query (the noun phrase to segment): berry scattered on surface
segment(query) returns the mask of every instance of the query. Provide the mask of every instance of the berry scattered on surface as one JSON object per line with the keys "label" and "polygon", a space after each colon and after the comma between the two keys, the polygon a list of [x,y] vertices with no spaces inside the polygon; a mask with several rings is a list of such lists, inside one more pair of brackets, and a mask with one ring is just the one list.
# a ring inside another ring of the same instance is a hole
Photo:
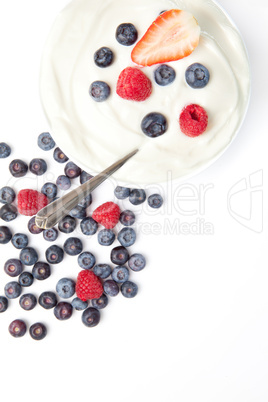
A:
{"label": "berry scattered on surface", "polygon": [[116,265],[123,265],[127,262],[129,258],[129,254],[126,248],[122,246],[118,246],[114,248],[111,251],[110,257],[112,262]]}
{"label": "berry scattered on surface", "polygon": [[135,215],[132,211],[128,210],[124,210],[120,215],[119,222],[125,226],[130,226],[134,224],[135,222]]}
{"label": "berry scattered on surface", "polygon": [[92,271],[88,270],[83,270],[79,272],[76,283],[76,295],[83,301],[87,301],[87,300],[99,298],[103,293],[103,287],[101,282],[99,278]]}
{"label": "berry scattered on surface", "polygon": [[182,111],[179,118],[179,121],[181,132],[190,137],[196,137],[200,135],[205,132],[208,124],[208,117],[207,113],[204,108],[196,104],[192,104],[185,107]]}
{"label": "berry scattered on surface", "polygon": [[176,74],[175,70],[170,66],[165,64],[161,64],[154,72],[154,77],[157,84],[161,86],[165,86],[170,84],[175,80]]}
{"label": "berry scattered on surface", "polygon": [[132,298],[136,296],[138,291],[138,286],[134,283],[131,281],[127,281],[123,283],[121,287],[121,292],[124,297],[128,298]]}
{"label": "berry scattered on surface", "polygon": [[20,214],[28,216],[36,215],[38,211],[45,207],[48,203],[48,201],[47,197],[43,194],[35,190],[29,189],[24,189],[19,191],[18,196],[18,210]]}
{"label": "berry scattered on surface", "polygon": [[41,193],[42,193],[50,199],[52,199],[56,197],[57,196],[57,192],[58,188],[57,187],[54,183],[48,182],[42,186]]}
{"label": "berry scattered on surface", "polygon": [[8,299],[5,297],[4,296],[0,296],[0,313],[5,312],[7,310],[8,306]]}
{"label": "berry scattered on surface", "polygon": [[97,222],[101,224],[107,229],[111,229],[115,227],[119,220],[120,214],[121,213],[120,209],[118,205],[112,202],[106,202],[95,209],[92,215],[92,218]]}
{"label": "berry scattered on surface", "polygon": [[189,66],[186,70],[185,75],[185,79],[188,85],[193,88],[195,89],[199,89],[203,88],[208,84],[210,76],[208,69],[203,65],[199,63],[193,63],[193,64]]}
{"label": "berry scattered on surface", "polygon": [[100,313],[98,309],[92,307],[88,307],[87,309],[83,311],[82,316],[82,321],[85,326],[90,327],[94,327],[99,324],[100,318]]}
{"label": "berry scattered on surface", "polygon": [[12,204],[4,204],[0,209],[0,218],[2,218],[5,222],[9,222],[15,220],[17,216],[17,208]]}
{"label": "berry scattered on surface", "polygon": [[7,158],[11,153],[11,149],[9,145],[4,142],[1,142],[0,145],[0,158]]}
{"label": "berry scattered on surface", "polygon": [[84,184],[84,183],[92,178],[93,178],[93,176],[85,171],[82,171],[80,177],[80,184]]}
{"label": "berry scattered on surface", "polygon": [[15,199],[16,195],[14,190],[10,187],[8,186],[6,186],[0,189],[0,202],[4,204],[8,204],[12,203]]}
{"label": "berry scattered on surface", "polygon": [[98,223],[91,217],[85,217],[80,223],[80,227],[83,234],[87,236],[90,236],[94,235],[97,231],[98,227]]}
{"label": "berry scattered on surface", "polygon": [[43,175],[47,170],[47,164],[44,159],[39,158],[36,158],[32,159],[29,165],[29,171],[38,176],[39,176]]}
{"label": "berry scattered on surface", "polygon": [[64,191],[68,190],[71,186],[71,182],[70,178],[64,175],[59,175],[56,180],[56,184],[58,187],[60,189]]}
{"label": "berry scattered on surface", "polygon": [[125,247],[128,247],[134,244],[136,240],[136,234],[133,228],[126,227],[122,229],[121,229],[118,234],[117,237],[118,240],[121,245]]}
{"label": "berry scattered on surface", "polygon": [[43,232],[43,229],[42,229],[36,225],[35,216],[33,216],[28,222],[28,229],[31,234],[39,234]]}
{"label": "berry scattered on surface", "polygon": [[7,244],[12,238],[12,233],[8,226],[0,226],[0,244]]}
{"label": "berry scattered on surface", "polygon": [[54,241],[58,238],[58,233],[57,229],[53,227],[54,228],[51,228],[43,230],[43,238],[47,241],[53,242]]}
{"label": "berry scattered on surface", "polygon": [[112,269],[110,265],[106,264],[98,264],[93,267],[93,272],[94,272],[96,276],[100,277],[101,279],[105,279],[109,277],[112,271]]}
{"label": "berry scattered on surface", "polygon": [[91,206],[92,200],[92,194],[90,194],[87,196],[82,200],[78,203],[78,206],[85,208],[87,208],[90,204]]}
{"label": "berry scattered on surface", "polygon": [[81,268],[86,269],[90,269],[95,265],[96,259],[94,255],[90,252],[82,252],[78,257],[78,264]]}
{"label": "berry scattered on surface", "polygon": [[144,190],[142,189],[132,189],[130,193],[129,200],[133,205],[139,205],[143,203],[146,199],[146,194]]}
{"label": "berry scattered on surface", "polygon": [[98,236],[98,241],[100,245],[105,246],[109,246],[114,242],[115,238],[115,233],[110,229],[102,229],[104,230],[99,231]]}
{"label": "berry scattered on surface", "polygon": [[87,301],[83,301],[77,297],[73,299],[71,303],[73,308],[78,311],[80,311],[84,310],[88,307],[88,303]]}
{"label": "berry scattered on surface", "polygon": [[126,187],[118,186],[117,186],[114,191],[114,196],[115,194],[116,198],[120,199],[124,199],[128,198],[130,193],[130,189]]}
{"label": "berry scattered on surface", "polygon": [[45,338],[47,334],[47,329],[45,325],[42,323],[39,322],[32,324],[29,329],[29,333],[32,339],[37,340],[41,340]]}
{"label": "berry scattered on surface", "polygon": [[58,162],[59,163],[63,163],[67,162],[69,158],[65,155],[59,147],[56,147],[53,153],[53,156],[54,160]]}
{"label": "berry scattered on surface", "polygon": [[99,309],[101,309],[105,308],[108,304],[109,300],[107,296],[105,295],[107,294],[102,294],[102,296],[97,299],[92,299],[91,301],[92,307]]}
{"label": "berry scattered on surface", "polygon": [[128,265],[130,269],[136,272],[141,271],[146,265],[146,261],[145,257],[142,254],[136,253],[132,255],[131,255],[128,261]]}
{"label": "berry scattered on surface", "polygon": [[113,61],[114,55],[111,49],[107,47],[101,47],[101,48],[97,50],[94,54],[94,61],[97,66],[103,68],[107,67],[111,65]]}
{"label": "berry scattered on surface", "polygon": [[152,208],[156,209],[161,207],[163,203],[163,197],[159,194],[153,194],[149,196],[147,201],[149,206]]}
{"label": "berry scattered on surface", "polygon": [[64,252],[62,248],[56,245],[52,245],[47,249],[45,253],[47,261],[52,264],[57,264],[61,262],[63,260],[64,256]]}
{"label": "berry scattered on surface", "polygon": [[73,256],[77,255],[81,253],[83,248],[83,245],[80,239],[76,237],[69,237],[64,243],[63,248],[67,255]]}
{"label": "berry scattered on surface", "polygon": [[163,115],[159,113],[154,112],[147,114],[142,120],[141,124],[141,128],[144,134],[151,138],[155,138],[160,136],[164,134],[167,130],[168,126],[167,121],[164,115]]}
{"label": "berry scattered on surface", "polygon": [[107,296],[115,297],[119,292],[119,287],[117,283],[113,280],[112,279],[108,279],[103,282],[103,289]]}
{"label": "berry scattered on surface", "polygon": [[40,148],[45,151],[48,151],[55,147],[56,144],[55,143],[51,135],[47,132],[43,132],[38,136],[37,143]]}
{"label": "berry scattered on surface", "polygon": [[45,309],[51,309],[57,305],[57,297],[55,293],[50,291],[46,291],[42,293],[41,293],[38,299],[39,304]]}
{"label": "berry scattered on surface", "polygon": [[20,297],[19,302],[20,305],[24,310],[29,311],[33,309],[36,305],[37,304],[37,300],[35,296],[33,294],[29,293],[30,294],[24,294]]}
{"label": "berry scattered on surface", "polygon": [[122,23],[117,27],[115,36],[117,41],[122,45],[126,46],[130,46],[134,44],[138,38],[138,34],[137,30],[133,24],[129,23]]}
{"label": "berry scattered on surface", "polygon": [[58,224],[58,228],[60,232],[68,234],[74,231],[76,227],[76,222],[75,218],[70,216],[71,215],[66,215]]}
{"label": "berry scattered on surface", "polygon": [[78,205],[72,209],[69,213],[71,217],[83,220],[87,215],[86,208],[81,206],[82,205]]}
{"label": "berry scattered on surface", "polygon": [[23,266],[20,260],[18,259],[13,258],[7,260],[4,265],[4,269],[5,273],[11,277],[15,277],[20,275],[21,274],[23,270]]}
{"label": "berry scattered on surface", "polygon": [[17,282],[16,281],[12,281],[10,282],[9,282],[5,285],[4,290],[5,294],[7,298],[12,299],[16,298],[20,296],[22,291],[21,285]]}
{"label": "berry scattered on surface", "polygon": [[65,299],[73,296],[75,292],[75,283],[72,279],[68,278],[62,278],[57,282],[56,287],[56,291],[59,296],[60,297]]}
{"label": "berry scattered on surface", "polygon": [[51,276],[51,269],[49,264],[45,262],[37,261],[39,262],[36,262],[32,269],[32,274],[35,279],[40,280],[44,280]]}
{"label": "berry scattered on surface", "polygon": [[129,271],[127,267],[123,266],[118,266],[113,269],[112,274],[111,276],[114,281],[118,283],[123,283],[129,279]]}
{"label": "berry scattered on surface", "polygon": [[64,301],[60,302],[54,307],[54,314],[57,319],[61,321],[71,318],[73,312],[73,308],[71,304],[68,302],[62,302]]}
{"label": "berry scattered on surface", "polygon": [[26,247],[22,249],[21,249],[19,257],[21,261],[24,265],[30,266],[35,264],[36,263],[38,259],[38,255],[35,249],[31,247]]}
{"label": "berry scattered on surface", "polygon": [[17,233],[15,234],[14,234],[11,240],[11,242],[15,248],[20,249],[27,247],[28,243],[28,236],[25,234],[21,233]]}
{"label": "berry scattered on surface", "polygon": [[82,171],[74,162],[70,161],[65,165],[64,172],[65,174],[68,178],[73,179],[79,177]]}
{"label": "berry scattered on surface", "polygon": [[14,159],[16,160],[11,161],[9,165],[9,170],[13,177],[21,177],[25,176],[28,170],[28,165],[23,161],[19,159]]}
{"label": "berry scattered on surface", "polygon": [[18,338],[24,336],[27,330],[27,329],[26,325],[24,321],[19,319],[15,319],[17,320],[12,321],[9,326],[8,328],[9,332],[13,337]]}
{"label": "berry scattered on surface", "polygon": [[109,85],[106,83],[102,81],[95,81],[90,85],[89,92],[91,98],[97,102],[102,102],[106,100],[110,95],[111,90]]}
{"label": "berry scattered on surface", "polygon": [[28,287],[32,285],[34,280],[34,279],[33,275],[29,272],[22,272],[19,277],[18,279],[18,283],[23,287]]}
{"label": "berry scattered on surface", "polygon": [[120,74],[118,78],[116,89],[116,93],[122,98],[127,100],[136,101],[141,102],[139,101],[144,101],[149,98],[152,92],[152,84],[149,78],[139,69],[135,67],[126,67]]}

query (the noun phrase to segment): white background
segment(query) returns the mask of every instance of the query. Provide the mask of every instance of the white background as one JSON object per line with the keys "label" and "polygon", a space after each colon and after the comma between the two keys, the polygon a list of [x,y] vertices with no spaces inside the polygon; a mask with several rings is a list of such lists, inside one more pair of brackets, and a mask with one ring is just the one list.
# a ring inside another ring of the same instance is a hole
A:
{"label": "white background", "polygon": [[[248,112],[242,128],[231,146],[220,159],[204,172],[182,183],[168,183],[166,187],[158,189],[165,196],[165,206],[155,215],[144,206],[131,208],[137,213],[137,243],[131,248],[131,252],[142,252],[149,262],[143,272],[131,273],[131,279],[139,285],[139,293],[135,299],[127,300],[120,295],[113,299],[102,314],[100,325],[94,328],[86,328],[81,322],[81,313],[75,312],[69,321],[58,322],[51,311],[45,311],[39,305],[31,312],[22,311],[17,300],[11,301],[9,310],[0,316],[0,351],[1,361],[0,400],[40,401],[55,400],[65,401],[82,400],[102,401],[207,402],[266,402],[268,398],[268,309],[267,188],[266,184],[267,160],[267,120],[268,60],[267,51],[268,23],[268,6],[266,0],[221,0],[220,3],[232,17],[244,38],[249,54],[252,73],[252,94]],[[5,141],[12,146],[12,158],[21,158],[28,162],[34,157],[42,157],[48,161],[48,171],[43,178],[36,179],[29,173],[25,179],[14,180],[8,173],[8,164],[12,159],[1,160],[0,186],[11,185],[17,190],[25,187],[40,188],[45,181],[52,181],[63,172],[63,167],[52,160],[52,153],[41,151],[36,144],[38,133],[49,130],[40,104],[38,84],[40,60],[45,41],[57,13],[67,4],[67,0],[14,0],[0,3],[1,72],[0,77],[1,124],[0,141]],[[11,338],[7,330],[9,323],[16,318],[23,318],[29,325],[39,320],[48,325],[48,336],[41,342],[33,341],[27,333],[22,339]],[[53,269],[52,276],[44,282],[37,283],[28,290],[36,295],[45,290],[54,290],[58,279],[65,276],[75,278],[79,270],[75,257],[69,257]],[[98,262],[108,262],[109,250],[98,246],[95,239],[85,239],[78,230],[75,234],[83,239],[84,249],[94,252]],[[96,191],[92,208],[107,200],[114,200],[113,189],[116,183],[111,181]],[[18,257],[18,250],[10,244],[1,247],[0,262],[2,267],[7,259]],[[50,245],[39,235],[30,237],[30,245],[36,247],[43,261],[45,248]],[[9,224],[13,231],[27,232],[27,217],[21,217]],[[8,278],[0,268],[0,295]],[[56,243],[62,245],[67,235],[61,234]],[[130,208],[130,204],[126,201],[120,204],[122,208]],[[148,194],[154,192],[155,188],[148,187]]]}

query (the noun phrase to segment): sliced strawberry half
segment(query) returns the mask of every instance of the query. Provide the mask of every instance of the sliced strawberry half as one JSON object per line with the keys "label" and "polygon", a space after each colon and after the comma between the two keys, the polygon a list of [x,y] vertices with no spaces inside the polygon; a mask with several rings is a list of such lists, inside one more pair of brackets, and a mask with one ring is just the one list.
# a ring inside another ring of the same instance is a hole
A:
{"label": "sliced strawberry half", "polygon": [[155,64],[179,60],[191,54],[198,44],[200,35],[200,28],[196,20],[191,13],[181,10],[173,9],[160,14],[149,28],[145,34],[135,46],[132,51],[131,56],[132,61],[141,66],[150,66]]}

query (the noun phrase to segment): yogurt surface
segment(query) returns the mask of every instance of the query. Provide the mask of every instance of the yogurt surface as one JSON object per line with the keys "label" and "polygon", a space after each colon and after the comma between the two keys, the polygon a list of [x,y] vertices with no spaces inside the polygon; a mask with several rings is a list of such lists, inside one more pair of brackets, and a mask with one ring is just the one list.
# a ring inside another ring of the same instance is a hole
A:
{"label": "yogurt surface", "polygon": [[[249,63],[242,39],[234,25],[217,4],[209,0],[74,0],[59,14],[48,39],[43,56],[40,81],[43,106],[51,127],[53,137],[65,153],[87,171],[93,173],[99,172],[135,148],[139,148],[139,152],[113,175],[120,183],[146,184],[166,181],[171,170],[173,178],[182,178],[201,170],[221,154],[229,144],[239,129],[247,108],[250,86]],[[138,41],[161,11],[176,8],[186,10],[193,14],[201,28],[200,43],[191,55],[180,60],[168,63],[176,70],[176,78],[173,83],[164,87],[157,85],[154,79],[154,72],[158,65],[141,69],[152,80],[153,88],[151,96],[144,102],[129,101],[121,98],[116,94],[116,85],[119,74],[126,67],[135,66],[130,57],[133,46],[123,46],[118,43],[115,36],[117,26],[125,22],[134,24],[138,32]],[[197,103],[207,111],[209,120],[206,132],[195,139],[188,137],[181,132],[178,121],[180,113],[186,104]],[[168,130],[161,137],[149,138],[141,131],[141,122],[144,116],[152,111],[164,114],[168,122]],[[189,65],[196,62],[205,65],[210,73],[210,80],[207,86],[201,89],[194,89],[188,86],[185,80],[185,71]],[[105,102],[97,103],[89,95],[90,84],[97,80],[105,81],[111,87],[111,95]],[[114,52],[114,60],[111,66],[104,68],[97,67],[94,62],[94,52],[104,45],[108,47]]]}

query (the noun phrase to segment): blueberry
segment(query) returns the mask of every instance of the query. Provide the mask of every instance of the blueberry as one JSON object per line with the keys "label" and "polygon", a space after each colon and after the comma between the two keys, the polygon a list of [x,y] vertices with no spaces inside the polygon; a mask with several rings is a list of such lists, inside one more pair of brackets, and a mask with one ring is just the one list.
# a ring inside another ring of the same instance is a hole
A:
{"label": "blueberry", "polygon": [[6,226],[0,226],[0,244],[7,244],[12,238],[12,233],[8,227]]}
{"label": "blueberry", "polygon": [[45,325],[42,323],[38,322],[33,324],[32,324],[29,329],[29,333],[32,338],[32,339],[37,340],[41,340],[45,338],[47,334],[47,329]]}
{"label": "blueberry", "polygon": [[88,252],[82,252],[78,257],[78,264],[81,268],[86,269],[90,269],[94,266],[96,261],[95,257],[92,253]]}
{"label": "blueberry", "polygon": [[55,149],[53,153],[53,157],[55,160],[56,161],[60,163],[64,163],[68,161],[69,158],[65,155],[59,147],[55,148]]}
{"label": "blueberry", "polygon": [[52,242],[56,240],[58,236],[58,232],[56,228],[52,227],[54,228],[45,229],[43,232],[43,238],[47,241],[48,241]]}
{"label": "blueberry", "polygon": [[186,81],[189,86],[195,89],[198,89],[203,88],[208,84],[210,76],[208,69],[203,65],[199,63],[194,63],[191,65],[186,69],[185,76]]}
{"label": "blueberry", "polygon": [[20,296],[22,291],[21,285],[17,282],[16,281],[12,281],[8,283],[7,283],[4,288],[5,294],[7,298],[12,299],[16,298]]}
{"label": "blueberry", "polygon": [[49,264],[44,262],[39,261],[37,262],[36,262],[32,269],[32,274],[35,279],[40,280],[44,280],[50,277],[51,273],[50,265]]}
{"label": "blueberry", "polygon": [[97,102],[102,102],[106,100],[109,97],[110,93],[110,88],[108,84],[102,81],[95,81],[90,85],[89,92],[90,96]]}
{"label": "blueberry", "polygon": [[154,112],[147,114],[143,119],[141,123],[141,127],[144,134],[145,134],[149,137],[154,138],[159,136],[165,133],[167,130],[168,124],[167,126],[167,121],[164,115],[163,115],[159,113]]}
{"label": "blueberry", "polygon": [[106,307],[108,304],[109,300],[107,296],[105,295],[107,294],[103,294],[102,296],[97,299],[93,299],[91,300],[92,306],[93,307],[98,309],[102,309]]}
{"label": "blueberry", "polygon": [[69,237],[64,243],[63,248],[65,252],[69,255],[74,256],[80,254],[82,251],[83,247],[82,243],[80,239],[75,237]]}
{"label": "blueberry", "polygon": [[119,287],[117,283],[113,280],[109,280],[109,279],[103,282],[103,287],[104,291],[108,296],[115,297],[119,292]]}
{"label": "blueberry", "polygon": [[111,254],[110,257],[112,262],[117,265],[123,265],[127,262],[129,258],[129,254],[126,248],[122,246],[117,246],[111,250]]}
{"label": "blueberry", "polygon": [[127,298],[131,298],[135,297],[138,291],[138,286],[134,283],[130,281],[127,281],[123,283],[121,287],[121,292],[123,296]]}
{"label": "blueberry", "polygon": [[68,177],[64,175],[60,175],[60,177],[59,175],[56,181],[56,184],[60,189],[65,191],[69,189],[71,186],[71,181],[69,177],[68,179]]}
{"label": "blueberry", "polygon": [[6,158],[10,155],[11,151],[11,149],[9,145],[3,142],[1,142],[0,145],[0,158]]}
{"label": "blueberry", "polygon": [[4,267],[4,269],[5,273],[12,277],[14,277],[18,276],[22,273],[23,269],[23,266],[20,260],[16,259],[12,258],[14,259],[9,259],[5,262]]}
{"label": "blueberry", "polygon": [[18,212],[17,214],[17,209],[14,205],[10,204],[4,204],[0,209],[0,219],[1,217],[4,221],[9,222],[15,219],[16,219]]}
{"label": "blueberry", "polygon": [[130,193],[129,200],[133,205],[139,205],[143,203],[146,199],[146,194],[144,190],[142,189],[132,189]]}
{"label": "blueberry", "polygon": [[43,232],[43,229],[39,228],[36,224],[35,217],[34,215],[28,222],[28,229],[30,233],[35,234],[39,234]]}
{"label": "blueberry", "polygon": [[154,72],[154,77],[157,84],[161,86],[165,86],[172,83],[175,80],[176,74],[175,70],[172,67],[165,64],[161,64]]}
{"label": "blueberry", "polygon": [[130,193],[130,189],[126,187],[118,186],[117,186],[114,191],[114,196],[115,194],[116,198],[121,199],[125,199],[129,197]]}
{"label": "blueberry", "polygon": [[55,143],[51,135],[47,132],[43,132],[38,136],[38,140],[37,141],[38,145],[42,150],[46,151],[50,150],[55,147]]}
{"label": "blueberry", "polygon": [[68,302],[59,302],[54,308],[54,313],[55,317],[59,320],[65,320],[69,319],[72,315],[73,309],[72,305]]}
{"label": "blueberry", "polygon": [[87,215],[86,208],[81,206],[82,205],[77,205],[76,207],[72,209],[69,213],[71,217],[79,219],[84,219],[86,216]]}
{"label": "blueberry", "polygon": [[48,197],[50,199],[52,199],[56,197],[57,195],[57,187],[54,183],[48,182],[49,183],[45,183],[42,187],[41,192],[42,193]]}
{"label": "blueberry", "polygon": [[15,248],[20,249],[27,247],[28,243],[28,236],[25,234],[19,233],[15,233],[17,234],[14,234],[11,240],[11,242]]}
{"label": "blueberry", "polygon": [[120,230],[117,236],[117,238],[121,245],[125,247],[128,247],[134,244],[136,240],[136,234],[134,230],[134,229],[126,227]]}
{"label": "blueberry", "polygon": [[5,312],[7,310],[8,306],[8,299],[5,297],[4,296],[0,296],[0,313]]}
{"label": "blueberry", "polygon": [[113,269],[112,274],[111,276],[114,281],[118,283],[123,283],[128,280],[129,276],[129,269],[124,266],[118,266]]}
{"label": "blueberry", "polygon": [[9,204],[13,202],[15,199],[16,195],[14,191],[11,187],[6,186],[0,189],[0,202],[5,204],[9,203]]}
{"label": "blueberry", "polygon": [[59,280],[56,285],[56,291],[61,298],[69,298],[73,296],[75,292],[75,283],[72,279],[68,278],[63,278]]}
{"label": "blueberry", "polygon": [[58,227],[59,231],[63,232],[64,233],[70,233],[74,231],[76,227],[76,222],[75,218],[68,215],[67,215],[59,222]]}
{"label": "blueberry", "polygon": [[98,227],[98,223],[91,217],[86,217],[81,221],[80,226],[82,233],[88,236],[90,235],[94,235],[97,231]]}
{"label": "blueberry", "polygon": [[68,178],[73,179],[79,177],[82,171],[75,163],[70,161],[65,166],[64,170],[65,174]]}
{"label": "blueberry", "polygon": [[25,294],[20,297],[19,302],[20,305],[23,309],[27,311],[31,310],[36,306],[37,302],[37,301],[36,297],[32,294],[28,293],[30,294]]}
{"label": "blueberry", "polygon": [[116,39],[120,44],[125,46],[129,46],[133,45],[136,41],[138,37],[138,33],[134,25],[130,23],[122,23],[117,27],[116,32]]}
{"label": "blueberry", "polygon": [[149,196],[147,202],[148,200],[148,205],[152,208],[156,209],[161,207],[163,203],[163,199],[161,195],[159,194],[153,194]]}
{"label": "blueberry", "polygon": [[146,264],[146,260],[144,256],[142,254],[136,253],[132,255],[131,255],[128,261],[128,264],[129,268],[136,272],[140,271],[144,268]]}
{"label": "blueberry", "polygon": [[37,262],[38,258],[38,255],[35,249],[31,247],[26,247],[21,250],[19,258],[23,264],[28,266],[33,265]]}
{"label": "blueberry", "polygon": [[82,323],[88,327],[93,327],[97,325],[99,323],[100,319],[100,313],[98,309],[91,307],[90,307],[83,311],[82,316]]}
{"label": "blueberry", "polygon": [[86,171],[82,171],[80,177],[80,183],[83,184],[87,181],[91,179],[92,178],[94,177],[92,175],[87,173]]}
{"label": "blueberry", "polygon": [[56,245],[52,245],[47,249],[45,253],[47,261],[52,264],[56,264],[60,263],[63,259],[64,255],[64,252],[62,248]]}
{"label": "blueberry", "polygon": [[93,271],[94,272],[96,276],[100,277],[101,279],[105,279],[111,275],[112,269],[110,265],[106,264],[99,264],[94,266]]}
{"label": "blueberry", "polygon": [[45,161],[45,160],[39,158],[36,158],[32,159],[29,165],[29,170],[34,174],[38,176],[43,175],[47,170],[47,165]]}
{"label": "blueberry", "polygon": [[10,161],[9,167],[10,173],[15,177],[21,177],[25,176],[28,170],[28,165],[23,161],[19,159],[16,159],[11,162]]}
{"label": "blueberry", "polygon": [[100,245],[107,246],[111,245],[114,241],[115,240],[115,236],[114,232],[110,229],[102,229],[98,234],[98,241]]}
{"label": "blueberry", "polygon": [[92,194],[90,194],[87,196],[82,200],[78,203],[78,205],[84,208],[87,208],[90,204],[91,206],[92,200]]}
{"label": "blueberry", "polygon": [[34,279],[33,275],[29,272],[22,272],[19,277],[18,279],[18,283],[23,287],[28,287],[32,285],[34,280]]}
{"label": "blueberry", "polygon": [[73,299],[71,303],[73,308],[79,311],[85,310],[88,306],[88,302],[87,301],[83,301],[77,297]]}
{"label": "blueberry", "polygon": [[56,306],[57,304],[57,297],[55,293],[50,291],[46,291],[42,293],[41,293],[39,297],[38,301],[41,306],[46,309],[50,309]]}
{"label": "blueberry", "polygon": [[125,226],[130,226],[134,224],[135,220],[135,215],[132,211],[128,210],[125,210],[121,212],[119,219],[120,223],[124,225]]}
{"label": "blueberry", "polygon": [[27,328],[25,322],[22,320],[17,319],[13,321],[12,321],[9,326],[8,328],[9,332],[13,337],[18,338],[24,336],[26,332]]}
{"label": "blueberry", "polygon": [[103,68],[110,66],[112,64],[114,55],[111,49],[107,47],[102,47],[96,51],[94,55],[94,61],[97,66]]}

